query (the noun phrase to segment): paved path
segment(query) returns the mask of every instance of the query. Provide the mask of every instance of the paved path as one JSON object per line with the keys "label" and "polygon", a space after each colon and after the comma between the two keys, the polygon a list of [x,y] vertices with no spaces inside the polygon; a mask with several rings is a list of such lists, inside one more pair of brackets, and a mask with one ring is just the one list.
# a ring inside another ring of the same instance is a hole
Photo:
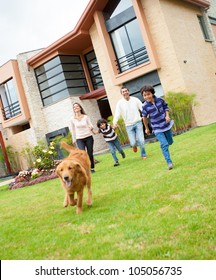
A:
{"label": "paved path", "polygon": [[2,182],[0,182],[0,186],[3,186],[11,183],[14,179],[8,179],[10,180],[6,180]]}

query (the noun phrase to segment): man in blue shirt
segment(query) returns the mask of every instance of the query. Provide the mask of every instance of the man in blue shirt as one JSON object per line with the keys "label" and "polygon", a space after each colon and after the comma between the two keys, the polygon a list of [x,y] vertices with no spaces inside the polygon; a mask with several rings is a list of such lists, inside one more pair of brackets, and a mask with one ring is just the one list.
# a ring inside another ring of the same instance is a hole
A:
{"label": "man in blue shirt", "polygon": [[141,88],[141,93],[145,101],[142,106],[142,113],[145,130],[146,134],[151,134],[148,125],[148,121],[147,117],[149,117],[151,123],[152,129],[157,139],[160,143],[161,149],[168,166],[169,170],[173,169],[173,164],[171,158],[170,159],[169,147],[173,142],[172,133],[171,129],[174,122],[170,118],[169,113],[169,109],[167,103],[161,98],[156,97],[154,88],[150,85],[147,85]]}

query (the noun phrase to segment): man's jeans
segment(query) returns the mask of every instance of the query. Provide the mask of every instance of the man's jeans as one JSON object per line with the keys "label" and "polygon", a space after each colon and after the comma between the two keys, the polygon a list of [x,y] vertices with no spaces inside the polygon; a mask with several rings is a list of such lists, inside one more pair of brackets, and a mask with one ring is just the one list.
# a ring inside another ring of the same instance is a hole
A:
{"label": "man's jeans", "polygon": [[170,157],[169,149],[169,145],[172,145],[173,141],[171,128],[170,130],[164,132],[156,133],[155,134],[155,135],[157,139],[160,143],[161,149],[165,159],[167,163],[167,164],[172,163],[172,161]]}
{"label": "man's jeans", "polygon": [[129,138],[130,144],[132,147],[136,147],[137,145],[137,140],[140,147],[140,151],[141,157],[146,157],[146,152],[144,146],[145,141],[144,136],[143,129],[143,125],[141,121],[138,122],[132,125],[126,126],[126,130]]}
{"label": "man's jeans", "polygon": [[123,151],[123,150],[119,141],[117,137],[115,140],[111,141],[109,141],[107,142],[109,146],[109,148],[115,162],[118,162],[118,159],[116,155],[116,148],[122,155]]}

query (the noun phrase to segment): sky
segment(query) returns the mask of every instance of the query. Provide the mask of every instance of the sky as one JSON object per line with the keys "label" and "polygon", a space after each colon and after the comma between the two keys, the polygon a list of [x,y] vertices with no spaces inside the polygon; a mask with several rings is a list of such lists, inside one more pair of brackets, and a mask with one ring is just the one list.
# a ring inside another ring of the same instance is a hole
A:
{"label": "sky", "polygon": [[90,0],[13,0],[0,0],[0,66],[2,65],[11,59],[15,59],[18,54],[22,53],[47,47],[60,38],[73,30],[79,20],[89,1]]}

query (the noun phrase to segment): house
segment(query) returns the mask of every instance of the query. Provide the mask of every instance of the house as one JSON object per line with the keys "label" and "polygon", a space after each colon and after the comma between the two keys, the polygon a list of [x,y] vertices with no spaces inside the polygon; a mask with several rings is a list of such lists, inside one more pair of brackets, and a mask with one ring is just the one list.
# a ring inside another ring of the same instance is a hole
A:
{"label": "house", "polygon": [[[70,130],[70,120],[72,116],[72,106],[75,101],[81,103],[95,125],[98,118],[102,117],[106,118],[115,112],[116,102],[121,98],[120,89],[122,85],[127,86],[132,95],[141,99],[140,88],[146,83],[154,85],[157,96],[165,95],[168,91],[195,93],[198,105],[194,109],[194,125],[206,125],[216,121],[215,107],[216,106],[216,0],[195,0],[90,0],[76,27],[70,32],[46,48],[18,55],[16,61],[10,61],[0,67],[0,84],[2,131],[6,145],[10,145],[19,152],[28,143],[35,145],[39,139],[46,139],[48,143],[57,135],[64,135]],[[95,136],[95,152],[106,147],[101,136]],[[22,160],[23,168],[27,164]]]}

